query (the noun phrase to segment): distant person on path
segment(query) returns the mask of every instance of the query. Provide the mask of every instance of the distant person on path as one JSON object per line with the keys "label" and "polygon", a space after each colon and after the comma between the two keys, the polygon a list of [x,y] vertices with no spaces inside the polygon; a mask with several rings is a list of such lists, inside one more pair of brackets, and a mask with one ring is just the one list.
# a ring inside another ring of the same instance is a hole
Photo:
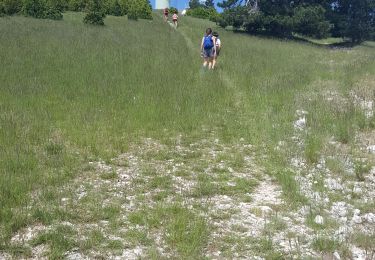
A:
{"label": "distant person on path", "polygon": [[164,21],[167,22],[168,20],[169,10],[170,9],[166,8],[164,10]]}
{"label": "distant person on path", "polygon": [[217,61],[217,59],[220,53],[221,47],[221,41],[219,37],[219,34],[217,32],[213,32],[212,34],[215,38],[216,46],[215,53],[213,59],[212,65],[212,69],[214,69]]}
{"label": "distant person on path", "polygon": [[202,38],[201,47],[201,52],[204,60],[203,65],[204,68],[206,68],[208,64],[208,68],[210,69],[214,68],[212,66],[214,57],[216,54],[216,43],[215,38],[212,34],[212,30],[211,28],[207,28],[204,37]]}
{"label": "distant person on path", "polygon": [[175,27],[176,28],[177,28],[178,22],[178,17],[177,12],[175,12],[172,17],[173,23]]}

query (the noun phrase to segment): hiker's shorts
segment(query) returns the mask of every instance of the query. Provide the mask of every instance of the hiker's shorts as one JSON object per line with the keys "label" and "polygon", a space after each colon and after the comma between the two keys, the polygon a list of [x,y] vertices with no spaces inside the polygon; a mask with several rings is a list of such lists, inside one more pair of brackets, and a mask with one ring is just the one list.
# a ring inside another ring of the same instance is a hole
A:
{"label": "hiker's shorts", "polygon": [[214,48],[210,48],[212,49],[203,49],[203,57],[206,58],[210,58],[214,56]]}

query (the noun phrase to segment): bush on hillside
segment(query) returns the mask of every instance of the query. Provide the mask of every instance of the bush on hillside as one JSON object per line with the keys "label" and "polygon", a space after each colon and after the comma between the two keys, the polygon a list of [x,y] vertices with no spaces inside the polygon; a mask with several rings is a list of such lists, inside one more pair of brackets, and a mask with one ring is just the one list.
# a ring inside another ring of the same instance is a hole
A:
{"label": "bush on hillside", "polygon": [[38,18],[44,18],[45,10],[46,12],[44,3],[41,2],[41,0],[24,0],[22,11],[24,15],[33,17]]}
{"label": "bush on hillside", "polygon": [[57,10],[52,8],[53,9],[47,9],[45,15],[45,17],[43,18],[47,19],[58,20],[62,20],[63,18],[63,17],[62,13]]}
{"label": "bush on hillside", "polygon": [[127,16],[129,20],[136,20],[134,21],[138,20],[139,14],[138,10],[139,10],[136,5],[134,1],[131,1],[128,6],[127,9],[128,9]]}
{"label": "bush on hillside", "polygon": [[100,25],[104,25],[105,12],[104,11],[101,0],[90,0],[87,5],[86,8],[87,13],[83,20],[85,24]]}
{"label": "bush on hillside", "polygon": [[80,12],[85,10],[87,3],[88,5],[88,0],[68,0],[68,7],[67,9],[71,11],[76,11]]}
{"label": "bush on hillside", "polygon": [[22,13],[26,16],[30,16],[36,18],[43,19],[47,19],[60,20],[63,18],[62,13],[61,5],[60,4],[61,2],[57,0],[24,0],[23,3],[22,9]]}
{"label": "bush on hillside", "polygon": [[118,0],[121,2],[119,2],[121,9],[122,15],[127,15],[129,10],[129,5],[131,0]]}
{"label": "bush on hillside", "polygon": [[174,7],[170,7],[169,9],[169,13],[174,14],[174,13],[178,13],[178,9]]}
{"label": "bush on hillside", "polygon": [[123,14],[128,16],[128,19],[135,20],[139,19],[137,18],[144,19],[152,19],[152,7],[149,1],[147,0],[122,0],[121,4],[122,8],[122,12]]}
{"label": "bush on hillside", "polygon": [[123,15],[121,6],[118,0],[114,0],[116,1],[112,2],[110,9],[108,12],[108,14],[116,16],[120,16]]}
{"label": "bush on hillside", "polygon": [[149,1],[150,0],[137,0],[138,4],[137,4],[139,8],[139,18],[144,19],[152,19],[152,7]]}
{"label": "bush on hillside", "polygon": [[204,19],[217,20],[218,16],[218,15],[217,11],[213,8],[198,7],[193,9],[188,9],[186,15],[198,18]]}
{"label": "bush on hillside", "polygon": [[120,3],[119,0],[104,0],[103,3],[103,7],[105,14],[110,15],[116,16],[120,16],[123,15],[122,8]]}
{"label": "bush on hillside", "polygon": [[0,0],[0,15],[12,15],[18,13],[22,10],[22,1],[20,0]]}
{"label": "bush on hillside", "polygon": [[104,25],[104,17],[105,17],[104,13],[94,12],[88,12],[84,18],[83,22],[87,24],[98,25]]}

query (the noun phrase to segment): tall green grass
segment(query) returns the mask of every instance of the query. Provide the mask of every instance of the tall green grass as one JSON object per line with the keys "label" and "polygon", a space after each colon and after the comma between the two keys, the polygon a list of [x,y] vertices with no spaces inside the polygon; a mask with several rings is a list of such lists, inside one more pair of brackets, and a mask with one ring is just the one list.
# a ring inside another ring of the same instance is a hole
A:
{"label": "tall green grass", "polygon": [[[169,27],[156,15],[153,21],[129,21],[123,17],[107,17],[104,27],[95,27],[82,24],[82,13],[65,13],[63,21],[49,21],[20,17],[0,18],[0,25],[0,210],[0,250],[8,242],[12,233],[29,223],[37,221],[36,217],[27,214],[37,190],[46,193],[45,197],[53,199],[58,196],[51,191],[80,172],[81,163],[99,157],[107,159],[127,150],[129,144],[142,137],[154,137],[162,140],[181,133],[190,138],[204,139],[207,131],[211,130],[228,142],[234,142],[242,137],[253,144],[271,147],[277,142],[293,135],[293,122],[297,108],[309,110],[308,125],[311,130],[311,150],[305,151],[311,162],[317,162],[319,145],[327,136],[334,135],[349,144],[352,140],[352,133],[363,119],[354,108],[334,112],[328,103],[314,97],[328,87],[324,82],[337,81],[336,91],[346,96],[359,79],[375,73],[373,45],[360,46],[350,50],[336,50],[288,41],[254,37],[222,30],[209,22],[188,17],[182,18],[178,32]],[[212,72],[200,71],[199,44],[204,31],[208,25],[219,31],[223,46],[217,69]],[[285,174],[286,188],[295,183]],[[191,239],[179,238],[175,247],[185,247],[179,241]],[[171,223],[179,228],[180,220]]]}
{"label": "tall green grass", "polygon": [[188,50],[184,39],[173,31],[167,29],[160,20],[132,22],[124,18],[109,17],[106,22],[107,26],[100,28],[82,25],[80,14],[66,13],[63,21],[46,21],[20,17],[2,18],[0,25],[1,58],[2,63],[0,97],[1,110],[0,119],[0,181],[1,227],[7,229],[2,232],[2,241],[6,241],[13,232],[30,221],[19,211],[19,206],[26,206],[31,202],[30,191],[51,185],[56,185],[73,176],[82,159],[96,157],[109,158],[127,149],[128,143],[139,136],[154,136],[161,138],[172,133],[199,131],[202,125],[214,125],[220,121],[220,116],[230,104],[229,93],[220,82],[202,80],[198,73],[199,67],[198,62],[184,57]]}

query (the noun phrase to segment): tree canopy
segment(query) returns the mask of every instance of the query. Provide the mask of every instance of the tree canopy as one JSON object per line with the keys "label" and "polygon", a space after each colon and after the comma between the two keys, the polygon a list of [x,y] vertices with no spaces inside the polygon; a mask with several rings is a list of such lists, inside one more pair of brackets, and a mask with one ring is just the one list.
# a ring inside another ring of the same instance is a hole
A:
{"label": "tree canopy", "polygon": [[225,27],[229,25],[239,29],[244,29],[249,32],[256,33],[270,34],[276,36],[289,37],[296,33],[312,37],[321,38],[331,35],[349,39],[354,43],[359,43],[374,36],[375,32],[374,26],[375,18],[375,0],[224,0],[217,5],[224,9],[223,14],[219,17],[218,22],[221,26]]}

